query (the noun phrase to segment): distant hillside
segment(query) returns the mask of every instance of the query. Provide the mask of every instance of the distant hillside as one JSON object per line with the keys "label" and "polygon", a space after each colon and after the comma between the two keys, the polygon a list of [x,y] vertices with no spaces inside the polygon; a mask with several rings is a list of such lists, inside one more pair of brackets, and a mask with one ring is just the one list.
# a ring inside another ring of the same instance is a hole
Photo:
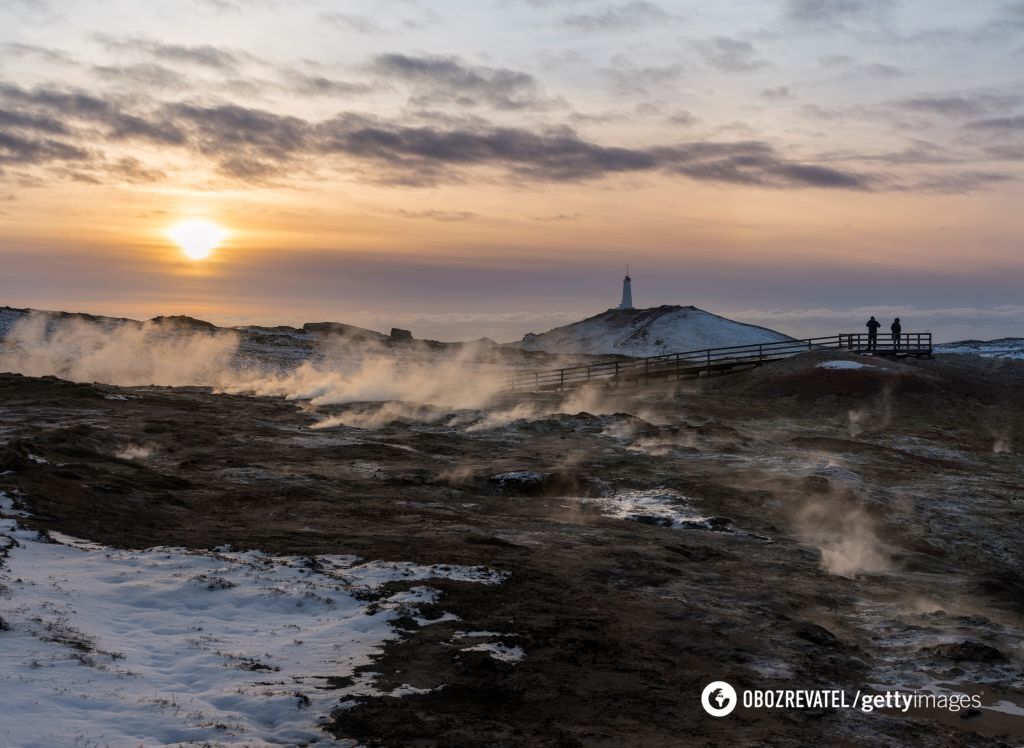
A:
{"label": "distant hillside", "polygon": [[351,325],[331,322],[307,323],[300,329],[287,326],[270,327],[258,326],[220,327],[206,321],[183,315],[158,316],[146,321],[125,318],[102,316],[83,313],[7,307],[0,307],[0,339],[4,336],[15,323],[32,313],[44,315],[53,323],[67,322],[76,320],[108,327],[127,325],[139,326],[148,323],[156,325],[165,331],[188,333],[199,332],[213,334],[225,331],[233,331],[244,336],[261,334],[305,337],[329,335],[383,341],[389,338],[385,334]]}
{"label": "distant hillside", "polygon": [[998,358],[1024,360],[1024,338],[1004,338],[989,341],[967,340],[935,345],[935,353],[978,355],[987,358]]}
{"label": "distant hillside", "polygon": [[596,316],[537,335],[528,334],[518,345],[527,350],[555,353],[615,354],[640,357],[707,348],[775,342],[791,340],[787,335],[765,328],[734,321],[691,306],[662,306],[654,308],[630,310],[611,309]]}

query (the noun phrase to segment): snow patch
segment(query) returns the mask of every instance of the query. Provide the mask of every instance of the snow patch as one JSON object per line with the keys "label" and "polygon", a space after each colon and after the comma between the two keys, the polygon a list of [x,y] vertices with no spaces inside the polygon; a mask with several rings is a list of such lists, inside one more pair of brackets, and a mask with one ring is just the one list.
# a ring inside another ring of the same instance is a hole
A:
{"label": "snow patch", "polygon": [[667,489],[655,489],[651,490],[630,490],[620,491],[608,497],[584,497],[579,500],[597,507],[602,514],[617,518],[676,528],[691,527],[707,522],[708,518],[696,514],[689,505],[689,500],[677,492]]}
{"label": "snow patch", "polygon": [[869,368],[876,368],[875,366],[855,361],[845,360],[832,360],[818,363],[815,368],[834,370],[853,370]]}
{"label": "snow patch", "polygon": [[15,508],[14,501],[11,497],[0,490],[0,517],[28,517],[30,513]]}
{"label": "snow patch", "polygon": [[614,354],[643,357],[717,347],[753,345],[793,340],[788,336],[772,330],[731,320],[691,306],[663,306],[649,309],[631,310],[612,309],[596,316],[537,335],[529,336],[519,345],[525,350],[559,353]]}
{"label": "snow patch", "polygon": [[985,358],[998,358],[1020,360],[1024,360],[1024,338],[1004,338],[990,341],[979,341],[973,340],[948,343],[935,346],[935,353],[952,354],[975,355]]}
{"label": "snow patch", "polygon": [[482,631],[458,631],[453,634],[453,638],[457,639],[462,638],[480,638],[501,636],[500,632]]}
{"label": "snow patch", "polygon": [[[341,701],[375,693],[372,674],[362,673],[351,686],[330,690],[327,678],[350,676],[398,635],[391,623],[426,601],[436,601],[441,593],[421,585],[380,599],[380,588],[387,583],[442,578],[484,584],[499,584],[508,574],[484,568],[375,561],[361,564],[353,556],[273,557],[256,551],[236,552],[227,548],[200,552],[177,548],[120,550],[50,532],[50,543],[8,519],[0,519],[0,542],[8,553],[0,571],[0,613],[11,629],[0,633],[0,687],[5,693],[4,711],[18,718],[0,721],[0,745],[27,745],[343,745],[317,727]],[[0,510],[9,515],[15,511],[10,497],[0,493]],[[423,692],[404,685],[397,695]]]}
{"label": "snow patch", "polygon": [[521,647],[513,645],[511,646],[496,642],[491,643],[483,643],[461,650],[467,652],[474,651],[485,652],[490,655],[492,659],[503,662],[508,662],[513,663],[521,661],[525,656],[525,652]]}

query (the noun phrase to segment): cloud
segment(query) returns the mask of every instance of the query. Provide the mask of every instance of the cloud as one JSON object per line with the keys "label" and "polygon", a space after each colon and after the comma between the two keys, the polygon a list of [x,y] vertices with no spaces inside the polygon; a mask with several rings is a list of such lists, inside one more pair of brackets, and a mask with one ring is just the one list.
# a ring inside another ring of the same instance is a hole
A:
{"label": "cloud", "polygon": [[33,56],[50,63],[57,63],[69,65],[76,65],[75,60],[62,51],[37,45],[10,42],[8,43],[0,44],[0,50],[1,48],[6,56],[16,56],[20,57]]}
{"label": "cloud", "polygon": [[92,157],[87,150],[48,138],[31,138],[0,130],[0,165],[21,164],[45,164],[53,162],[86,161]]}
{"label": "cloud", "polygon": [[772,88],[765,89],[760,92],[760,96],[763,98],[774,101],[780,101],[793,98],[793,94],[791,90],[788,86],[780,86]]}
{"label": "cloud", "polygon": [[203,154],[219,159],[220,170],[223,174],[242,180],[261,180],[280,173],[294,164],[297,158],[313,150],[313,135],[311,125],[301,118],[228,104],[207,106],[185,103],[176,103],[163,106],[162,113],[179,128],[188,133],[189,144]]}
{"label": "cloud", "polygon": [[444,223],[453,222],[462,222],[472,220],[478,218],[479,214],[468,211],[449,211],[433,209],[421,211],[409,211],[401,209],[396,212],[401,218],[424,220],[430,220]]}
{"label": "cloud", "polygon": [[138,52],[164,61],[183,63],[224,71],[233,70],[241,60],[238,54],[210,45],[185,45],[162,42],[141,37],[129,37],[121,38],[105,34],[97,34],[96,39],[109,51],[129,51]]}
{"label": "cloud", "polygon": [[977,170],[963,170],[955,172],[949,172],[923,176],[916,180],[913,184],[907,185],[906,189],[918,192],[927,192],[947,194],[968,194],[994,186],[1017,180],[1015,176],[1003,173]]}
{"label": "cloud", "polygon": [[585,216],[584,214],[576,212],[578,213],[564,214],[566,213],[543,216],[534,216],[532,220],[540,222],[552,222],[557,223],[561,222],[574,221]]}
{"label": "cloud", "polygon": [[603,75],[608,79],[610,90],[619,95],[634,95],[639,96],[662,93],[683,75],[683,66],[676,64],[640,67],[633,66],[628,59],[620,55],[612,59],[613,66],[602,71]]}
{"label": "cloud", "polygon": [[51,134],[66,134],[70,131],[63,122],[53,117],[46,115],[40,115],[16,111],[0,109],[0,127],[21,130],[26,130]]}
{"label": "cloud", "polygon": [[[76,178],[149,182],[166,176],[141,162],[121,162],[106,153],[106,141],[141,141],[199,154],[222,175],[239,184],[293,181],[294,176],[330,169],[342,170],[362,180],[398,185],[422,186],[454,181],[502,178],[525,182],[577,182],[626,175],[660,174],[713,183],[780,189],[819,188],[858,190],[900,190],[909,189],[959,191],[984,188],[1009,178],[996,172],[970,171],[940,175],[913,175],[900,179],[835,165],[839,159],[854,163],[872,158],[854,153],[831,158],[794,158],[764,140],[692,141],[657,145],[609,145],[588,139],[569,127],[526,128],[496,125],[480,117],[434,117],[423,111],[415,118],[390,119],[347,112],[319,121],[231,104],[204,104],[193,101],[158,104],[141,99],[103,98],[75,89],[26,88],[0,83],[0,120],[5,136],[0,152],[3,163],[54,168],[53,174],[68,176],[69,170],[57,171],[59,163],[76,163]],[[940,158],[942,151],[927,143],[897,158],[886,156],[886,163],[961,163]],[[679,112],[678,124],[693,124],[692,114]],[[419,215],[445,221],[449,215]]]}
{"label": "cloud", "polygon": [[356,96],[368,94],[378,90],[375,86],[366,83],[338,80],[318,75],[312,75],[293,69],[286,69],[280,72],[289,92],[312,96]]}
{"label": "cloud", "polygon": [[592,12],[565,15],[561,20],[562,24],[569,27],[590,32],[620,32],[673,21],[677,18],[654,3],[640,0],[619,5],[607,6]]}
{"label": "cloud", "polygon": [[854,61],[849,55],[829,55],[824,57],[820,58],[820,62],[823,67],[831,69],[842,68],[852,65]]}
{"label": "cloud", "polygon": [[1005,145],[1000,145],[996,146],[991,146],[984,149],[985,153],[990,157],[1001,160],[1009,160],[1013,161],[1024,160],[1024,145],[1019,146]]}
{"label": "cloud", "polygon": [[845,55],[830,55],[820,58],[820,63],[824,68],[841,70],[845,69],[848,73],[865,75],[880,78],[897,78],[906,74],[904,70],[891,64],[874,62],[855,65],[855,61],[852,57]]}
{"label": "cloud", "polygon": [[194,0],[198,6],[206,10],[215,14],[234,13],[242,10],[239,5],[229,0]]}
{"label": "cloud", "polygon": [[793,162],[782,157],[768,144],[759,142],[717,143],[704,142],[643,148],[610,147],[584,140],[568,127],[535,132],[517,128],[494,127],[454,130],[441,130],[428,127],[411,128],[392,123],[342,116],[323,124],[325,148],[377,164],[415,183],[426,184],[441,180],[451,171],[476,166],[497,167],[521,179],[552,182],[597,179],[617,174],[655,172],[684,175],[697,180],[774,187],[837,187],[849,189],[870,189],[871,178],[818,165]]}
{"label": "cloud", "polygon": [[784,6],[785,17],[793,23],[820,28],[844,28],[849,22],[877,21],[884,18],[895,6],[895,0],[787,0]]}
{"label": "cloud", "polygon": [[7,83],[0,83],[0,101],[48,112],[53,116],[99,124],[106,127],[106,135],[111,138],[144,140],[163,145],[182,145],[185,140],[184,133],[168,122],[129,113],[113,102],[76,89],[58,89],[47,87],[26,89]]}
{"label": "cloud", "polygon": [[1010,117],[997,118],[974,121],[968,124],[969,127],[976,129],[1005,132],[1024,132],[1024,116],[1012,116]]}
{"label": "cloud", "polygon": [[0,10],[6,10],[29,22],[42,25],[49,25],[59,20],[62,16],[54,10],[52,3],[47,0],[8,0],[0,5]]}
{"label": "cloud", "polygon": [[336,12],[327,13],[321,14],[320,18],[331,25],[342,30],[353,31],[362,34],[376,34],[383,33],[384,30],[375,19],[367,15]]}
{"label": "cloud", "polygon": [[876,156],[869,156],[862,154],[856,154],[852,157],[857,160],[874,160],[891,164],[944,164],[961,163],[965,160],[962,156],[958,156],[947,146],[940,145],[926,140],[914,139],[907,146],[900,150],[884,152]]}
{"label": "cloud", "polygon": [[355,13],[332,12],[321,14],[320,18],[325,22],[343,31],[349,31],[364,35],[376,35],[400,33],[404,31],[418,31],[443,23],[444,19],[436,12],[430,8],[413,3],[405,3],[405,8],[410,15],[395,17],[393,23],[385,25],[370,15]]}
{"label": "cloud", "polygon": [[369,67],[372,71],[386,78],[400,81],[412,86],[415,94],[412,100],[417,105],[449,103],[468,107],[486,105],[502,110],[543,109],[560,103],[554,99],[544,96],[536,79],[528,73],[502,68],[469,65],[455,56],[385,54],[376,56]]}
{"label": "cloud", "polygon": [[149,89],[179,89],[188,87],[189,83],[177,72],[160,65],[149,63],[141,63],[132,65],[120,66],[95,66],[91,69],[100,78],[111,81]]}
{"label": "cloud", "polygon": [[748,72],[768,65],[767,61],[756,58],[756,49],[751,43],[743,40],[726,37],[717,37],[696,43],[698,51],[709,65],[724,72]]}
{"label": "cloud", "polygon": [[1020,95],[1010,95],[975,92],[965,94],[911,97],[897,101],[896,105],[908,110],[951,117],[976,117],[990,112],[1007,111],[1017,106],[1024,98]]}
{"label": "cloud", "polygon": [[670,115],[667,119],[668,123],[676,126],[687,127],[697,124],[700,120],[699,118],[690,112],[685,110],[680,110]]}
{"label": "cloud", "polygon": [[1000,21],[1016,29],[1024,29],[1024,2],[1017,1],[1006,5],[1001,10],[999,18]]}
{"label": "cloud", "polygon": [[904,70],[896,66],[883,63],[868,63],[859,69],[866,74],[874,77],[883,78],[895,78],[900,77],[906,74]]}
{"label": "cloud", "polygon": [[131,183],[146,183],[159,181],[166,178],[166,174],[160,170],[148,168],[139,159],[132,157],[123,157],[105,166],[107,174],[117,177],[119,181],[123,181]]}

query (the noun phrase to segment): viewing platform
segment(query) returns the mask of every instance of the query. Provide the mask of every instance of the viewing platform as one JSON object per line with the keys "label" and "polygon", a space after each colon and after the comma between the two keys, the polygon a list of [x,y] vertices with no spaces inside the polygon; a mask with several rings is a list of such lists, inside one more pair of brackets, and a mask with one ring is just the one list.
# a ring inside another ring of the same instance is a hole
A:
{"label": "viewing platform", "polygon": [[879,335],[873,339],[866,333],[851,333],[822,337],[758,344],[703,349],[629,360],[623,360],[549,370],[516,373],[508,380],[508,390],[521,392],[563,390],[595,382],[614,384],[640,384],[659,379],[685,379],[744,370],[809,351],[835,351],[891,357],[929,357],[933,354],[932,333],[903,333],[897,341],[892,334]]}

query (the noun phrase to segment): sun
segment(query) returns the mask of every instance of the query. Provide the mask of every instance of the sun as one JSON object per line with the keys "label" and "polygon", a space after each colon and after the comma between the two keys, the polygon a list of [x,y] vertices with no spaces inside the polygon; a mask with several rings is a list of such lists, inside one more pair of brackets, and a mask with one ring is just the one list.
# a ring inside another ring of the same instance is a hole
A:
{"label": "sun", "polygon": [[169,238],[176,243],[187,257],[193,260],[199,260],[206,259],[217,246],[229,235],[228,231],[216,223],[205,219],[194,218],[183,220],[170,227],[166,232]]}

